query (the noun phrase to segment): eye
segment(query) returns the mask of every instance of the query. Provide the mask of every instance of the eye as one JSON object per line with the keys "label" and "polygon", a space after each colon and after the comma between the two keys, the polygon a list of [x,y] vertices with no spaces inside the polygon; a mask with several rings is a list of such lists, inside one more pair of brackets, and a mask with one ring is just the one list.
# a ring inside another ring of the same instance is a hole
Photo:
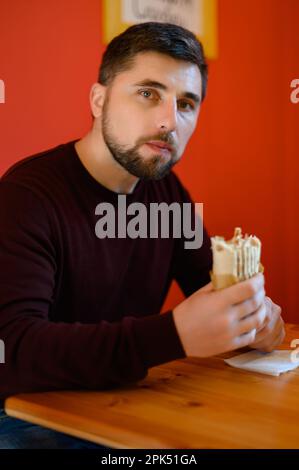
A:
{"label": "eye", "polygon": [[144,98],[149,98],[151,96],[151,92],[148,90],[141,90],[140,92],[141,96],[146,97]]}
{"label": "eye", "polygon": [[182,110],[183,111],[187,111],[192,110],[190,111],[194,110],[194,106],[191,102],[183,100],[179,100],[178,103],[178,109]]}
{"label": "eye", "polygon": [[159,98],[159,97],[158,93],[154,90],[144,89],[140,89],[142,90],[138,90],[138,93],[143,97],[148,100],[158,100]]}

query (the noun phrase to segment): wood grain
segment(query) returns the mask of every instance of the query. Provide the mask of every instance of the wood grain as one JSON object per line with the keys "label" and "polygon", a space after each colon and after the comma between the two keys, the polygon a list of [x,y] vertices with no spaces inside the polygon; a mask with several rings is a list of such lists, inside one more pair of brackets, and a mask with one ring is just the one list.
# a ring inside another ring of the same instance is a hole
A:
{"label": "wood grain", "polygon": [[[64,391],[16,395],[7,399],[5,403],[5,410],[9,415],[81,438],[112,447],[127,448],[299,448],[299,369],[274,377],[232,368],[223,362],[223,358],[233,356],[235,352],[208,359],[187,359],[173,362],[151,369],[147,378],[135,385],[111,391]],[[299,337],[299,325],[287,325],[287,335],[282,349],[290,349],[290,341]]]}

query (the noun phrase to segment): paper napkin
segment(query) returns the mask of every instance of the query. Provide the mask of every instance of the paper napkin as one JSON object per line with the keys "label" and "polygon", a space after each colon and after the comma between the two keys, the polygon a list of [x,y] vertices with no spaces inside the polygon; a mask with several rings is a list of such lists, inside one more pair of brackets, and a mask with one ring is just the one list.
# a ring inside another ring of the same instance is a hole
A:
{"label": "paper napkin", "polygon": [[247,370],[261,373],[276,376],[278,376],[282,373],[295,369],[299,366],[299,358],[294,354],[295,350],[275,350],[270,353],[265,353],[255,350],[253,350],[246,353],[241,354],[225,360],[224,361],[231,366]]}

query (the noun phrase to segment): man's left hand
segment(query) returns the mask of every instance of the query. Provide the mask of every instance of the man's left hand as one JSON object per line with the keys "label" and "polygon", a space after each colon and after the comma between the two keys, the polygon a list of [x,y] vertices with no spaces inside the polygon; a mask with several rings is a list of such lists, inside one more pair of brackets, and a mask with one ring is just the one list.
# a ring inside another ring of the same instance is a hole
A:
{"label": "man's left hand", "polygon": [[272,301],[269,297],[265,297],[265,304],[267,311],[266,319],[264,323],[261,328],[257,331],[254,343],[251,343],[249,347],[260,350],[264,352],[269,352],[273,351],[276,347],[280,345],[284,339],[285,335],[284,321],[281,316],[281,308]]}

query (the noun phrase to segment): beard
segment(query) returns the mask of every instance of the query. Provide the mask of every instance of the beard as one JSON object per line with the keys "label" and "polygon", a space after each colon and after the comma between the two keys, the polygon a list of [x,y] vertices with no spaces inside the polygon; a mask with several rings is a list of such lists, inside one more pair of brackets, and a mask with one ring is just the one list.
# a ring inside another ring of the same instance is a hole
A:
{"label": "beard", "polygon": [[111,154],[115,161],[120,164],[123,168],[131,174],[141,179],[150,180],[157,180],[161,179],[169,173],[172,167],[176,164],[179,159],[177,152],[174,148],[170,151],[170,158],[165,163],[163,156],[159,154],[145,158],[140,154],[139,149],[142,145],[149,141],[159,140],[174,146],[173,139],[170,133],[161,133],[154,136],[139,139],[135,146],[131,147],[119,143],[116,138],[112,135],[110,121],[108,114],[108,104],[109,100],[107,96],[104,103],[102,113],[102,131],[103,139]]}

